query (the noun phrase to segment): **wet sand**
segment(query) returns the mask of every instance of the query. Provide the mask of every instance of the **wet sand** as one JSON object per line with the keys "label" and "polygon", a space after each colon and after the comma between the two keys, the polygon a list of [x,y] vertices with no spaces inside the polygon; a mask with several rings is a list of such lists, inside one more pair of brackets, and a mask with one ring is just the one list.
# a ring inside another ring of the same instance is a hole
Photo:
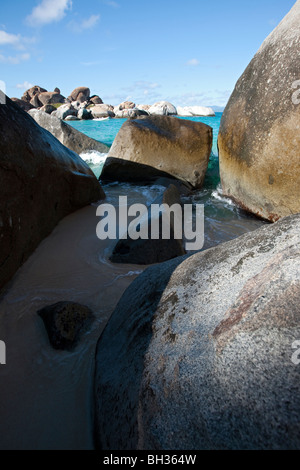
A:
{"label": "wet sand", "polygon": [[[144,267],[131,265],[118,265],[108,262],[108,255],[116,241],[100,241],[96,236],[96,226],[100,219],[96,217],[96,204],[85,208],[63,219],[48,238],[44,240],[15,276],[6,295],[0,301],[0,339],[6,343],[7,353],[7,364],[0,367],[0,449],[93,449],[93,378],[94,354],[97,341],[117,303],[124,291]],[[73,352],[56,351],[51,348],[42,320],[36,313],[40,308],[64,300],[75,301],[91,307],[97,319]],[[116,203],[116,197],[121,192],[117,186],[111,190],[107,203]],[[145,196],[139,194],[140,203],[145,201]]]}

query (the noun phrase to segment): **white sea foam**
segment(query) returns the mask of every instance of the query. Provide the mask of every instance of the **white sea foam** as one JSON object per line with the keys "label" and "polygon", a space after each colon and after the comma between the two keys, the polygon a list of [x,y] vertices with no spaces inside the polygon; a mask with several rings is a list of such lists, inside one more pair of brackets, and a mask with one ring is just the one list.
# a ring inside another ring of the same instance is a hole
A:
{"label": "white sea foam", "polygon": [[232,206],[236,205],[235,204],[232,200],[227,197],[224,196],[223,193],[222,189],[220,185],[218,185],[218,187],[212,193],[212,197],[228,205]]}
{"label": "white sea foam", "polygon": [[97,151],[89,151],[81,154],[80,155],[80,156],[87,164],[92,165],[99,165],[104,164],[108,154],[106,153],[101,153]]}

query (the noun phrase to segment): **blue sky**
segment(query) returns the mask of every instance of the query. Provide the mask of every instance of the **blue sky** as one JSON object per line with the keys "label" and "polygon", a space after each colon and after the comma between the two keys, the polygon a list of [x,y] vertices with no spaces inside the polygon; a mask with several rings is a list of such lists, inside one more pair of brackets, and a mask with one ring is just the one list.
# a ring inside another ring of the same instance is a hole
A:
{"label": "blue sky", "polygon": [[177,106],[182,105],[225,105],[238,79],[266,37],[289,11],[296,0],[115,0],[1,0],[0,13],[0,81],[5,81],[7,96],[21,97],[23,91],[33,85],[39,85],[51,91],[57,86],[66,97],[76,86],[89,86],[92,94],[98,94],[104,102],[115,105],[127,99],[134,101],[138,104],[151,104],[164,98]]}

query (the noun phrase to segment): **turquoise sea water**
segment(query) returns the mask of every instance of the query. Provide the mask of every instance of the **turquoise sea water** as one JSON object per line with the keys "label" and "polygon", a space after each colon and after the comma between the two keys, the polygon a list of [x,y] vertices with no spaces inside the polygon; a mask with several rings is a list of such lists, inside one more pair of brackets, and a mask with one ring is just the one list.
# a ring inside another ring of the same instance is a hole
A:
{"label": "turquoise sea water", "polygon": [[[99,140],[109,146],[111,146],[116,135],[125,121],[127,119],[110,119],[106,120],[101,120],[79,121],[71,121],[67,123],[92,138]],[[219,129],[222,113],[216,113],[216,117],[204,117],[184,118],[180,118],[191,120],[197,122],[202,122],[212,127],[213,129],[213,134],[214,138],[212,151],[214,155],[218,155],[217,146],[217,137]]]}
{"label": "turquoise sea water", "polygon": [[[205,117],[183,118],[198,122],[203,122],[213,128],[213,145],[210,159],[203,188],[193,192],[191,196],[185,198],[184,203],[204,204],[205,208],[205,250],[222,242],[231,240],[245,233],[256,229],[265,223],[261,220],[242,210],[229,200],[222,195],[222,190],[220,185],[217,140],[222,113],[216,113],[216,117]],[[85,134],[110,146],[112,145],[115,137],[126,119],[110,119],[106,120],[76,121],[68,123]],[[107,155],[96,152],[89,152],[80,156],[87,162],[98,177],[101,171]],[[128,194],[138,189],[127,183],[123,183],[118,186],[123,194]],[[111,185],[107,184],[104,189],[109,195]],[[140,190],[145,192],[145,186]]]}

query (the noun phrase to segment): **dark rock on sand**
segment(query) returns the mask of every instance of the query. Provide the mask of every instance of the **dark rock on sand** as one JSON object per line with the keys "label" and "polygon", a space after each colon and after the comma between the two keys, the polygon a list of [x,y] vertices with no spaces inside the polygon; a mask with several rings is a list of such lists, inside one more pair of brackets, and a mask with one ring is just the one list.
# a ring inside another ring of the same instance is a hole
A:
{"label": "dark rock on sand", "polygon": [[299,156],[300,142],[299,126],[300,122],[300,107],[298,97],[300,88],[299,75],[300,24],[300,1],[298,0],[292,9],[265,41],[239,80],[223,114],[218,139],[220,167],[220,173],[224,194],[231,197],[244,208],[271,221],[300,211],[300,160]]}
{"label": "dark rock on sand", "polygon": [[82,334],[89,328],[94,319],[93,312],[88,307],[72,302],[65,301],[43,308],[37,312],[43,321],[48,334],[50,343],[54,349],[72,351],[78,343]]}
{"label": "dark rock on sand", "polygon": [[[175,239],[174,234],[174,220],[171,216],[170,223],[170,239],[163,239],[162,232],[162,213],[159,217],[160,228],[159,233],[159,239],[156,240],[151,238],[151,211],[148,209],[148,216],[144,222],[141,222],[141,225],[145,226],[148,233],[149,240],[142,239],[134,240],[128,236],[127,240],[119,240],[113,251],[110,260],[116,263],[124,263],[142,265],[147,265],[162,262],[186,254],[182,238],[180,239]],[[180,193],[176,186],[172,184],[164,191],[163,195],[155,199],[152,204],[165,204],[170,207],[175,204],[181,206]],[[182,219],[178,222],[182,228]]]}
{"label": "dark rock on sand", "polygon": [[95,388],[97,445],[102,449],[189,450],[216,449],[300,449],[300,397],[299,393],[300,367],[292,362],[294,342],[300,339],[300,215],[295,215],[193,256],[180,258],[149,268],[130,285],[119,303],[98,343],[96,356]]}
{"label": "dark rock on sand", "polygon": [[16,271],[63,217],[82,207],[105,197],[104,193],[96,178],[88,166],[79,156],[65,147],[54,137],[50,133],[43,129],[25,112],[24,112],[7,97],[6,104],[0,106],[0,216],[1,238],[0,263],[0,288],[13,276]]}

